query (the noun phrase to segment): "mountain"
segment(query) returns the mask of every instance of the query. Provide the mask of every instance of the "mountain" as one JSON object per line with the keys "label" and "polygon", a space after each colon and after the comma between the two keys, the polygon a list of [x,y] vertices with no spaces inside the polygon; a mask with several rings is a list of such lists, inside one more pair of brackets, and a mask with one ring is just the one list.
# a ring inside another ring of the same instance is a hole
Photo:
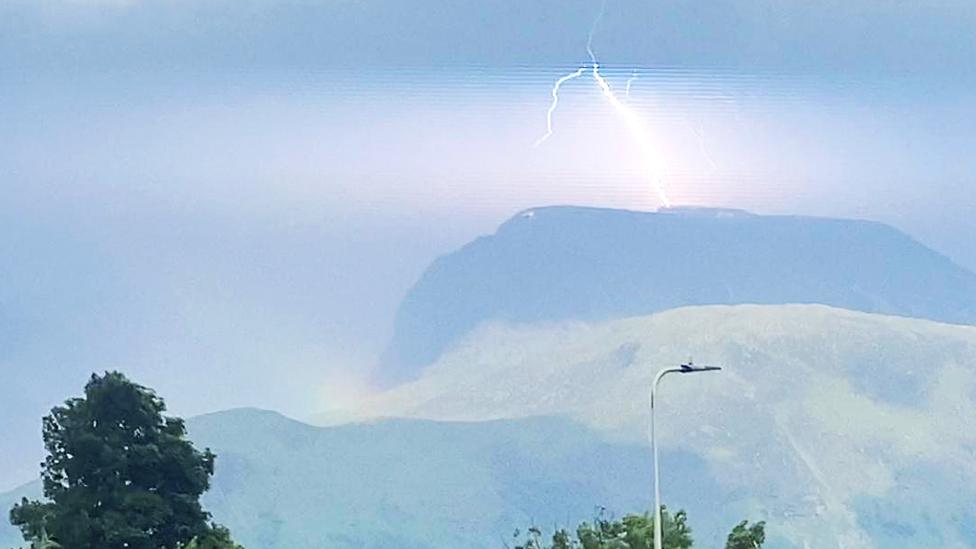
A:
{"label": "mountain", "polygon": [[[699,548],[722,547],[724,533],[740,518],[767,520],[772,549],[845,547],[851,549],[976,548],[976,435],[969,427],[976,418],[976,328],[855,312],[814,305],[693,307],[602,323],[569,322],[544,326],[483,325],[414,381],[364,401],[355,422],[318,428],[258,410],[237,410],[193,418],[188,423],[193,441],[218,453],[216,476],[204,503],[250,549],[501,547],[515,527],[565,525],[591,517],[597,504],[618,515],[648,507],[650,500],[650,462],[646,438],[647,390],[657,370],[693,356],[700,362],[724,365],[723,372],[665,378],[660,388],[658,421],[664,502],[689,511]],[[0,548],[15,543],[13,530],[0,527]],[[0,506],[7,507],[17,495],[0,496]]]}
{"label": "mountain", "polygon": [[[565,323],[547,326],[482,326],[425,371],[422,378],[382,394],[363,407],[363,415],[413,417],[447,421],[480,421],[554,415],[573,419],[622,442],[642,443],[648,422],[647,391],[658,369],[694,357],[699,363],[724,365],[723,372],[665,377],[659,399],[658,429],[662,447],[702,458],[709,475],[722,488],[712,495],[724,506],[747,509],[769,521],[771,532],[799,547],[895,548],[924,547],[976,547],[976,435],[970,426],[976,418],[976,327],[947,325],[923,320],[867,314],[814,305],[770,306],[739,305],[682,308],[652,315],[600,323]],[[664,494],[680,493],[670,484],[677,479],[664,462]]]}
{"label": "mountain", "polygon": [[[651,500],[649,454],[643,446],[608,442],[590,430],[566,419],[548,418],[472,423],[396,420],[323,428],[296,422],[272,412],[244,409],[197,417],[188,422],[191,437],[198,445],[212,448],[218,456],[214,484],[203,501],[219,522],[228,525],[247,549],[390,548],[499,548],[517,528],[573,524],[593,517],[598,504],[620,513],[647,508]],[[687,508],[700,518],[694,524],[715,533],[729,529],[737,517],[716,508],[710,496],[716,492],[699,458],[666,453],[684,471],[681,487]],[[3,510],[24,495],[37,496],[40,488],[36,483],[0,498]],[[0,547],[19,546],[19,537],[12,527],[0,523]]]}
{"label": "mountain", "polygon": [[654,213],[575,207],[547,207],[522,212],[500,226],[495,234],[477,239],[459,250],[436,260],[407,294],[397,312],[394,333],[381,362],[378,377],[387,384],[411,379],[473,328],[484,322],[532,323],[571,320],[597,321],[648,314],[685,305],[817,303],[854,310],[969,324],[976,322],[976,275],[894,229],[876,222],[791,216],[759,216],[740,211],[692,208],[665,210]]}

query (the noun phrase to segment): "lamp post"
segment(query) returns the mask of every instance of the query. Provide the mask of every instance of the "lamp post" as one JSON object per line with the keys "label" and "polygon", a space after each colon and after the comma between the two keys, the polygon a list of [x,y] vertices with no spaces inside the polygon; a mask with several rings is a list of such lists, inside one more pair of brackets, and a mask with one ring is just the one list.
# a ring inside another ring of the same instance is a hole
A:
{"label": "lamp post", "polygon": [[651,429],[651,439],[653,458],[653,464],[655,507],[654,540],[654,549],[662,549],[662,538],[663,534],[659,479],[658,450],[656,440],[655,415],[655,404],[657,387],[663,377],[672,373],[686,374],[721,370],[721,367],[713,366],[697,366],[690,360],[686,364],[661,370],[656,376],[653,382],[650,393]]}

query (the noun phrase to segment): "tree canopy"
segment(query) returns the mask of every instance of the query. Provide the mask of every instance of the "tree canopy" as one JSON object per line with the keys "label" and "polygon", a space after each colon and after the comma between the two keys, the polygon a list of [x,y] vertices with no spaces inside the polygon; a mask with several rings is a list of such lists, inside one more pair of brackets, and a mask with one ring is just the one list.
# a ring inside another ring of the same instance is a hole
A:
{"label": "tree canopy", "polygon": [[[543,541],[543,534],[540,528],[531,527],[524,533],[516,531],[515,536],[517,541],[514,549],[654,549],[654,518],[651,513],[627,515],[618,520],[606,517],[602,510],[592,523],[584,522],[578,526],[574,535],[564,529],[557,529],[553,534],[550,542]],[[664,549],[689,549],[694,546],[686,512],[681,509],[673,515],[662,505],[662,545]],[[746,520],[733,529],[728,538],[726,549],[760,549],[765,541],[765,523],[759,522],[750,526]]]}
{"label": "tree canopy", "polygon": [[172,548],[197,541],[229,539],[229,533],[210,524],[210,516],[201,506],[199,498],[208,488],[214,469],[215,455],[208,450],[198,451],[187,438],[184,422],[178,418],[164,416],[165,404],[152,390],[129,381],[121,372],[92,375],[84,390],[84,397],[69,399],[43,419],[43,439],[48,454],[42,465],[43,488],[46,501],[23,501],[11,510],[10,518],[28,540],[48,539],[70,549],[149,549]]}
{"label": "tree canopy", "polygon": [[203,537],[198,537],[194,538],[187,543],[179,545],[176,549],[244,549],[232,541],[229,531],[225,528],[217,526],[209,533]]}
{"label": "tree canopy", "polygon": [[759,522],[749,525],[748,521],[743,521],[733,528],[727,539],[726,549],[760,549],[765,541],[765,522]]}

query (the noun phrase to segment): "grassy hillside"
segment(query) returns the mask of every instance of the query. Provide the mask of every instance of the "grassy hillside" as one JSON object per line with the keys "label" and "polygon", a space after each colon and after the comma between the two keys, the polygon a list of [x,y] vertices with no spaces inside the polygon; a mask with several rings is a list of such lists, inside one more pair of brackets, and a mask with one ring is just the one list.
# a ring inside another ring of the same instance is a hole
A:
{"label": "grassy hillside", "polygon": [[976,328],[852,312],[820,306],[717,306],[674,310],[651,316],[594,324],[563,324],[548,326],[484,326],[427,370],[420,380],[385,393],[363,408],[363,414],[469,421],[549,415],[567,416],[620,440],[643,442],[647,423],[647,390],[657,369],[694,357],[698,362],[725,365],[724,373],[666,377],[661,394],[660,436],[665,448],[700,456],[726,493],[742,497],[768,517],[772,532],[809,547],[976,547],[976,490],[961,488],[976,486],[976,435],[969,426],[976,416]]}

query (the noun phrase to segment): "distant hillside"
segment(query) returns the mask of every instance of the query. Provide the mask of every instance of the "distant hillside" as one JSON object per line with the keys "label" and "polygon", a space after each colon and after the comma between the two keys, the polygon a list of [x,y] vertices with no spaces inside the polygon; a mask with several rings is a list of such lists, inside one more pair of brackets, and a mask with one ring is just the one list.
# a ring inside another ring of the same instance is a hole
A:
{"label": "distant hillside", "polygon": [[892,228],[875,222],[788,216],[760,216],[731,210],[679,209],[653,213],[574,207],[549,207],[522,212],[503,224],[494,235],[482,237],[433,263],[404,299],[396,315],[395,332],[383,358],[378,377],[387,384],[415,378],[419,371],[477,325],[487,321],[525,323],[576,320],[596,321],[647,314],[686,305],[817,303],[854,310],[970,324],[976,322],[976,275]]}
{"label": "distant hillside", "polygon": [[[651,502],[649,455],[644,446],[609,443],[586,428],[565,419],[550,418],[476,423],[438,423],[426,421],[394,420],[329,428],[315,427],[290,420],[274,413],[255,410],[235,410],[192,419],[188,424],[193,438],[199,445],[213,448],[218,456],[214,486],[203,500],[218,521],[229,526],[247,549],[359,549],[420,548],[499,549],[517,528],[573,524],[594,517],[595,506],[602,505],[617,513],[648,508]],[[672,499],[693,511],[702,536],[718,536],[736,521],[735,509],[718,509],[714,495],[718,493],[701,460],[689,455],[666,454],[685,480],[671,485],[683,494]],[[20,546],[18,534],[6,523],[0,523],[0,548]],[[15,493],[0,496],[3,513],[23,494],[36,495],[40,489],[36,483]]]}
{"label": "distant hillside", "polygon": [[[813,305],[775,306],[739,306],[686,307],[649,316],[595,324],[571,323],[548,326],[489,326],[479,329],[426,370],[422,378],[381,395],[364,407],[364,414],[470,421],[552,415],[572,418],[619,440],[643,442],[648,421],[647,392],[657,370],[693,356],[698,362],[724,365],[723,372],[665,378],[660,397],[659,429],[663,447],[699,457],[721,488],[714,496],[722,504],[755,509],[769,520],[771,532],[790,539],[798,547],[884,549],[976,547],[976,435],[971,426],[976,419],[976,327],[944,325],[929,321],[866,314]],[[665,472],[665,494],[678,494],[675,474]]]}
{"label": "distant hillside", "polygon": [[[976,546],[976,391],[976,328],[810,306],[719,306],[676,309],[651,316],[600,323],[568,323],[543,327],[486,326],[476,331],[424,373],[424,377],[365,402],[360,417],[404,416],[409,418],[315,428],[266,411],[236,410],[189,420],[192,439],[218,453],[216,482],[204,501],[217,520],[230,526],[248,549],[310,549],[413,548],[498,549],[515,527],[565,525],[592,516],[594,506],[601,504],[617,514],[647,507],[651,501],[649,456],[646,441],[648,387],[657,369],[693,355],[699,362],[723,364],[724,372],[666,378],[660,396],[659,434],[662,447],[662,489],[666,503],[690,510],[698,548],[719,548],[729,527],[739,518],[767,519],[773,549],[864,549],[971,548]],[[0,527],[0,548],[17,542],[11,527]],[[17,495],[0,496],[0,507],[7,508]]]}

